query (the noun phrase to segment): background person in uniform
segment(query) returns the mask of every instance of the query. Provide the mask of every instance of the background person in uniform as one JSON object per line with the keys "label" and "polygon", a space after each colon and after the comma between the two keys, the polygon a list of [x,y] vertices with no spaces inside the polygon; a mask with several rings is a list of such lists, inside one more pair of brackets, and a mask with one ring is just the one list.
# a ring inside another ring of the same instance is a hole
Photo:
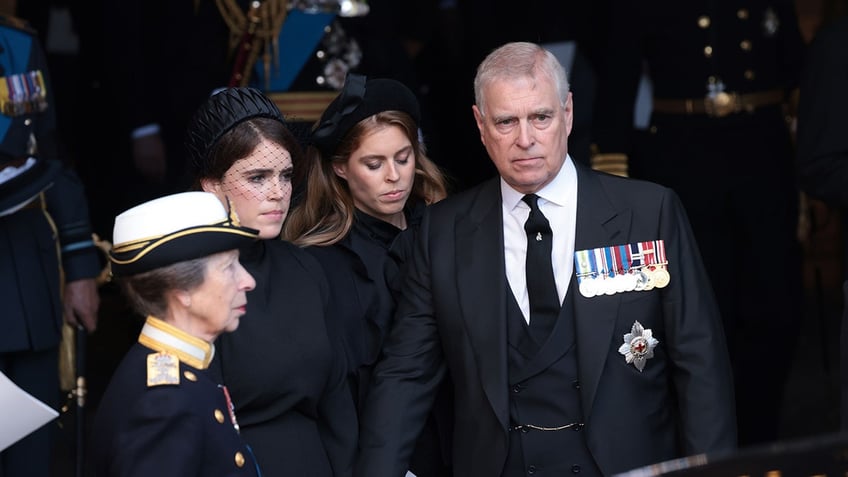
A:
{"label": "background person in uniform", "polygon": [[[646,4],[615,0],[611,5],[605,61],[599,76],[593,135],[598,151],[592,165],[628,160],[630,176],[660,183],[677,191],[686,209],[719,303],[734,369],[740,446],[777,440],[785,384],[795,353],[801,316],[801,258],[797,230],[799,198],[793,161],[794,153],[784,108],[798,84],[804,47],[792,0],[760,0],[749,2],[718,0],[687,2],[663,1]],[[653,89],[653,110],[647,133],[636,135],[632,127],[633,105],[644,63]]]}
{"label": "background person in uniform", "polygon": [[209,375],[208,367],[215,353],[214,341],[219,334],[236,330],[246,310],[247,292],[255,287],[255,281],[239,262],[238,248],[257,239],[257,230],[240,226],[236,215],[227,211],[214,195],[201,192],[187,192],[153,200],[130,209],[117,216],[113,233],[115,243],[110,255],[112,272],[137,313],[147,318],[137,341],[130,349],[113,375],[99,406],[93,430],[92,461],[93,477],[141,476],[259,476],[260,472],[249,448],[240,437],[237,422],[227,390]]}
{"label": "background person in uniform", "polygon": [[[283,237],[304,248],[321,262],[334,290],[334,303],[341,305],[333,313],[344,329],[344,340],[352,391],[359,410],[364,406],[372,369],[390,327],[395,307],[396,295],[404,291],[400,288],[402,272],[425,207],[444,198],[446,194],[445,180],[439,169],[427,156],[419,135],[421,113],[416,96],[401,82],[386,78],[370,79],[360,75],[349,75],[341,93],[330,105],[314,128],[306,165],[307,193],[302,203],[291,211],[285,225]],[[415,453],[411,467],[417,477],[450,475],[446,459],[451,411],[448,401],[440,401]]]}
{"label": "background person in uniform", "polygon": [[[810,46],[803,73],[801,84],[797,131],[797,156],[801,188],[811,196],[836,206],[841,210],[842,232],[843,275],[848,269],[848,236],[846,224],[848,220],[848,163],[848,119],[844,114],[848,107],[848,90],[845,86],[848,78],[848,51],[845,47],[848,43],[848,16],[842,16],[821,27]],[[840,403],[841,429],[848,430],[848,306],[848,281],[844,283],[843,316],[841,324],[840,357]]]}
{"label": "background person in uniform", "polygon": [[215,89],[230,86],[251,86],[265,92],[284,113],[297,138],[306,137],[308,129],[341,88],[347,71],[353,71],[390,77],[412,84],[414,75],[408,55],[400,40],[405,31],[400,21],[409,2],[374,0],[367,2],[369,9],[346,14],[332,10],[339,2],[307,0],[264,0],[260,2],[245,0],[155,0],[124,5],[113,2],[107,5],[106,57],[114,59],[107,75],[112,81],[116,98],[126,104],[118,120],[123,122],[126,164],[106,166],[123,167],[145,181],[137,190],[129,189],[121,193],[139,197],[159,194],[163,191],[183,190],[192,182],[186,170],[183,140],[186,127],[195,111]]}
{"label": "background person in uniform", "polygon": [[[532,43],[509,43],[491,53],[480,65],[475,82],[476,103],[473,110],[482,140],[500,176],[429,207],[421,225],[392,330],[376,367],[361,426],[357,476],[401,476],[443,375],[449,371],[454,384],[453,468],[456,475],[503,476],[586,474],[606,475],[685,455],[725,451],[736,447],[732,378],[720,317],[684,211],[673,191],[653,184],[595,172],[568,156],[567,140],[572,126],[572,98],[563,68],[552,54]],[[632,252],[632,260],[594,262],[595,266],[572,257],[619,255],[623,247]],[[619,291],[609,285],[633,279]],[[551,247],[537,261],[539,247]]]}
{"label": "background person in uniform", "polygon": [[[569,138],[569,146],[578,160],[588,162],[593,97],[598,46],[603,38],[608,0],[580,1],[556,0],[526,0],[517,9],[515,2],[507,0],[444,0],[430,3],[439,5],[437,13],[417,19],[427,27],[439,33],[430,37],[415,60],[418,70],[418,80],[423,86],[422,107],[428,148],[434,160],[455,179],[451,189],[464,190],[486,180],[496,172],[476,138],[476,126],[466,110],[474,101],[472,88],[456,86],[472,83],[477,65],[495,48],[509,41],[529,41],[541,44],[553,52],[568,70],[571,88],[582,99],[580,107],[575,110],[575,132]],[[434,20],[439,22],[434,28]]]}
{"label": "background person in uniform", "polygon": [[[85,332],[96,330],[99,299],[94,278],[100,273],[100,260],[92,238],[85,193],[75,173],[65,165],[56,142],[55,115],[50,78],[42,48],[35,33],[24,21],[14,17],[0,16],[0,80],[5,86],[0,94],[0,284],[0,303],[4,304],[0,318],[0,370],[19,386],[54,409],[58,409],[60,396],[58,366],[63,320]],[[0,476],[50,476],[50,457],[55,441],[53,424],[41,428],[0,453]]]}
{"label": "background person in uniform", "polygon": [[330,303],[335,290],[331,289],[318,261],[297,246],[279,239],[290,205],[293,168],[302,152],[274,103],[254,88],[238,87],[226,89],[212,96],[198,109],[187,130],[186,143],[196,188],[213,193],[223,202],[231,201],[243,224],[258,229],[261,240],[241,250],[241,261],[257,281],[257,288],[250,293],[246,319],[238,331],[220,337],[212,367],[233,396],[243,435],[254,450],[266,477],[299,476],[344,476],[350,474],[356,449],[357,433],[356,412],[347,382],[345,361],[340,341],[341,329],[337,326]]}

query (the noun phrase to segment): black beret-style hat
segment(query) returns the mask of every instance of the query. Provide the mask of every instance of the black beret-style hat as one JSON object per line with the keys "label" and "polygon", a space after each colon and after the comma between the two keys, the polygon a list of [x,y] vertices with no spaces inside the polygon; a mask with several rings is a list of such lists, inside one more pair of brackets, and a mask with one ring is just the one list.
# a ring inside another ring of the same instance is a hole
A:
{"label": "black beret-style hat", "polygon": [[194,114],[189,124],[185,141],[190,166],[194,177],[204,177],[208,166],[208,154],[222,136],[240,123],[253,118],[263,117],[277,120],[285,124],[283,116],[273,101],[257,89],[249,87],[235,87],[223,89],[209,97]]}
{"label": "black beret-style hat", "polygon": [[416,96],[401,82],[391,79],[375,79],[367,80],[364,75],[349,74],[339,95],[328,105],[311,137],[311,143],[318,148],[324,158],[330,158],[341,140],[345,137],[350,129],[364,119],[381,112],[397,110],[409,114],[416,123],[420,123],[420,108]]}
{"label": "black beret-style hat", "polygon": [[113,234],[114,244],[109,254],[112,274],[117,277],[127,276],[145,272],[176,263],[199,258],[225,251],[239,248],[258,239],[258,230],[241,226],[233,210],[228,211],[213,193],[194,191],[174,194],[151,200],[127,210],[116,217]]}

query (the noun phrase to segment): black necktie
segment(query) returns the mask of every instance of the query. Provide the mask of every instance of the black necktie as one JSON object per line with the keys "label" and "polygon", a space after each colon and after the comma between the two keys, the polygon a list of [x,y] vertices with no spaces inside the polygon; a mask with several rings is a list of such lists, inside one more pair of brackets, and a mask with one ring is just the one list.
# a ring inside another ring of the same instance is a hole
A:
{"label": "black necktie", "polygon": [[524,226],[527,235],[526,278],[529,297],[530,311],[530,327],[531,333],[538,341],[543,340],[548,336],[559,314],[561,305],[559,301],[551,262],[552,240],[552,232],[548,221],[537,206],[538,196],[533,193],[525,196],[521,199],[530,206],[530,214]]}

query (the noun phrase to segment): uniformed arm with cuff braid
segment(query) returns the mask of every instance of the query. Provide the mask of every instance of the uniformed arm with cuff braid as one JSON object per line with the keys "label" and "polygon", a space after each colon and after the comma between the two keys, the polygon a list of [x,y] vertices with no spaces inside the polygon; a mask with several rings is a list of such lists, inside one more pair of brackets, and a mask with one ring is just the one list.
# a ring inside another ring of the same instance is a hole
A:
{"label": "uniformed arm with cuff braid", "polygon": [[90,332],[96,329],[99,300],[95,278],[99,275],[101,268],[100,253],[94,242],[89,217],[88,204],[83,186],[77,175],[70,169],[64,168],[51,187],[45,191],[46,210],[54,221],[59,240],[60,253],[65,285],[63,296],[65,320],[71,325],[82,326]]}

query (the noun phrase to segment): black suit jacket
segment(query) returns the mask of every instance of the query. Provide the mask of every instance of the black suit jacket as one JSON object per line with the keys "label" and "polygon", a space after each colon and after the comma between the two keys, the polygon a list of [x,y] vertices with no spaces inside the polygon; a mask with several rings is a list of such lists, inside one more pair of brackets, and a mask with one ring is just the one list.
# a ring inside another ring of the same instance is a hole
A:
{"label": "black suit jacket", "polygon": [[[659,239],[664,239],[672,282],[665,288],[590,298],[574,295],[578,367],[587,443],[604,475],[685,455],[729,449],[736,446],[735,421],[732,378],[719,313],[682,205],[672,191],[650,183],[601,174],[576,164],[578,179],[576,250]],[[463,476],[500,476],[507,453],[509,434],[506,315],[509,289],[505,275],[501,198],[498,180],[490,180],[469,191],[431,206],[425,216],[393,329],[384,348],[385,357],[378,365],[362,424],[358,473],[363,476],[401,476],[442,374],[449,368],[455,387],[454,471]],[[617,351],[636,320],[651,330],[660,343],[641,373]]]}

